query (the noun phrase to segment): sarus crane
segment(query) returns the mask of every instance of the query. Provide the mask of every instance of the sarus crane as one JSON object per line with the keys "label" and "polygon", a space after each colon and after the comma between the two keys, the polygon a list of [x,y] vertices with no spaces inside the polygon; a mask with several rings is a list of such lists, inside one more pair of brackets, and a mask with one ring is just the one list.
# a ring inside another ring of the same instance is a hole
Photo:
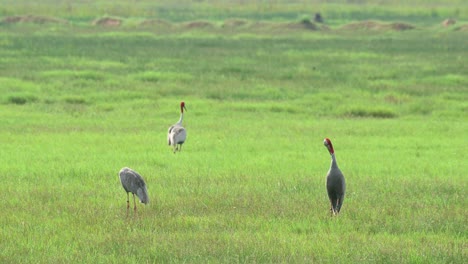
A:
{"label": "sarus crane", "polygon": [[334,149],[331,140],[328,138],[324,138],[324,145],[328,150],[331,156],[331,165],[326,178],[326,186],[328,195],[331,205],[331,214],[336,215],[339,213],[343,203],[345,192],[346,185],[344,175],[338,167],[337,162],[335,156]]}
{"label": "sarus crane", "polygon": [[183,118],[184,114],[184,109],[187,110],[184,102],[180,102],[180,110],[181,112],[179,121],[168,129],[168,145],[172,146],[173,148],[173,152],[176,153],[176,151],[181,151],[182,145],[185,142],[187,134],[186,130],[182,125]]}
{"label": "sarus crane", "polygon": [[134,202],[134,211],[138,210],[137,209],[135,198],[135,195],[137,195],[141,203],[145,204],[149,203],[149,199],[146,185],[144,180],[140,174],[133,170],[127,167],[125,167],[120,170],[119,174],[120,180],[124,189],[127,193],[127,214],[130,207],[129,197],[129,193],[132,193]]}

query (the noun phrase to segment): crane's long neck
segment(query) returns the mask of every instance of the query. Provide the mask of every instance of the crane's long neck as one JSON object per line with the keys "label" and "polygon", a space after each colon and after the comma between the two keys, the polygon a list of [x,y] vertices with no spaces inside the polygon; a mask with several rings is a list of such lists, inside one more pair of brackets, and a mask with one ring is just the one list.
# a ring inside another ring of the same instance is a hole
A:
{"label": "crane's long neck", "polygon": [[332,155],[331,153],[331,168],[338,168],[337,162],[336,159],[334,152]]}
{"label": "crane's long neck", "polygon": [[183,111],[180,116],[180,118],[178,122],[176,123],[180,125],[181,125],[183,120]]}

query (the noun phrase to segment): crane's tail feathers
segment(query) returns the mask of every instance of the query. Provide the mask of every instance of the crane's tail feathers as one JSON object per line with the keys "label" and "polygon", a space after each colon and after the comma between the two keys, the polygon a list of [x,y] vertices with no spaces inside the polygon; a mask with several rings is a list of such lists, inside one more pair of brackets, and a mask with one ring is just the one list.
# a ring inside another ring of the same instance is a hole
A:
{"label": "crane's tail feathers", "polygon": [[149,199],[146,187],[142,187],[144,188],[139,188],[137,191],[137,195],[139,198],[140,202],[145,204],[149,203]]}

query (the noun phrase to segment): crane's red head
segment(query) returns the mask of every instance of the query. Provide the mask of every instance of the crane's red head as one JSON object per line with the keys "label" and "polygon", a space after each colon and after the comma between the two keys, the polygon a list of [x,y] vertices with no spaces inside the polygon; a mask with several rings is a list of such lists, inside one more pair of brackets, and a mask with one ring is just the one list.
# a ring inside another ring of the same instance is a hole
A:
{"label": "crane's red head", "polygon": [[330,154],[334,154],[334,151],[332,143],[330,139],[329,138],[325,138],[324,141],[324,145],[328,150]]}
{"label": "crane's red head", "polygon": [[185,106],[185,102],[181,101],[183,102],[180,103],[181,112],[182,114],[185,108],[186,112],[187,110]]}

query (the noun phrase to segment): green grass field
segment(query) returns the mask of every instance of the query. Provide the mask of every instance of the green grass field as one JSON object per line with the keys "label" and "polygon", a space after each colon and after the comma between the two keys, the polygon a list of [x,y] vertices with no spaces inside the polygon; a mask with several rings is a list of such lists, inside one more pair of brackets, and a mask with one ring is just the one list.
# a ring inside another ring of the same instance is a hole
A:
{"label": "green grass field", "polygon": [[[1,7],[0,16],[31,14],[66,19],[71,23],[0,23],[0,203],[0,263],[402,263],[464,263],[468,257],[466,150],[468,146],[468,107],[467,30],[461,30],[468,16],[465,2],[414,1],[414,5],[401,6],[394,0],[382,6],[316,2],[330,19],[328,26],[312,31],[286,23],[299,21],[307,10],[304,0],[287,5],[283,0],[269,5],[179,1],[180,5],[163,4],[152,6],[149,1],[121,2],[115,6],[101,0],[92,8],[84,4],[54,5],[54,0],[35,5],[30,1],[17,1]],[[324,177],[330,165],[330,157],[322,142],[326,136],[333,140],[338,163],[346,178],[347,192],[341,215],[330,217]],[[138,213],[126,213],[126,195],[118,178],[118,171],[125,166],[135,169],[146,179],[150,200],[149,206],[138,205]],[[183,99],[188,109],[183,122],[189,135],[181,153],[173,154],[166,141],[167,128],[179,119],[178,105]],[[342,27],[361,20],[383,23],[403,22],[416,26],[410,30],[395,30],[387,28]],[[122,27],[94,27],[90,21],[104,15],[125,18]],[[138,26],[136,21],[157,18],[159,13],[172,25],[165,29]],[[228,31],[220,25],[230,18],[243,19],[247,25]],[[445,28],[439,24],[444,18],[458,15],[457,25]],[[210,21],[211,27],[186,28],[190,21]]]}

